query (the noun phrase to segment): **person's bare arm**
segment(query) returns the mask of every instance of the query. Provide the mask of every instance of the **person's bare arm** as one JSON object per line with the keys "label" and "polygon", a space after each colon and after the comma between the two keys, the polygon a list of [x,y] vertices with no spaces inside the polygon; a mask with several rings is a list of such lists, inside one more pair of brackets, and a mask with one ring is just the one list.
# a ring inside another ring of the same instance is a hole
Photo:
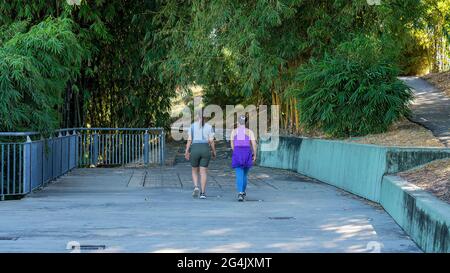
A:
{"label": "person's bare arm", "polygon": [[208,135],[208,141],[212,151],[212,158],[215,159],[216,159],[216,150],[214,138],[215,138],[214,131],[211,126],[211,130]]}
{"label": "person's bare arm", "polygon": [[188,160],[190,159],[190,152],[189,152],[191,144],[192,144],[192,140],[191,131],[192,131],[191,128],[188,135],[188,139],[186,144],[185,155],[185,159]]}
{"label": "person's bare arm", "polygon": [[234,143],[233,139],[234,141],[235,130],[233,129],[230,135],[230,139],[231,149],[234,150]]}
{"label": "person's bare arm", "polygon": [[216,151],[214,139],[210,140],[209,142],[212,152],[212,158],[215,159],[216,159]]}
{"label": "person's bare arm", "polygon": [[250,138],[252,149],[252,156],[253,162],[255,162],[257,158],[257,144],[256,140],[252,131],[250,131]]}
{"label": "person's bare arm", "polygon": [[185,155],[185,159],[188,160],[190,159],[190,154],[189,150],[192,143],[192,140],[189,139],[187,142],[186,146]]}

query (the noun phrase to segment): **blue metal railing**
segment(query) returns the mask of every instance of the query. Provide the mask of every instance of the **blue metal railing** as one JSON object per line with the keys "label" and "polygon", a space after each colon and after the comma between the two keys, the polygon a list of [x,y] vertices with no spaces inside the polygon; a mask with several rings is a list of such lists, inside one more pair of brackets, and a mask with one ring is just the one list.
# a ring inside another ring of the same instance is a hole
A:
{"label": "blue metal railing", "polygon": [[0,169],[1,174],[0,177],[0,195],[4,195],[4,193],[8,193],[13,195],[19,193],[23,192],[23,184],[18,181],[22,181],[23,173],[23,161],[22,159],[23,155],[24,145],[20,143],[2,143],[0,146],[0,158],[1,162]]}
{"label": "blue metal railing", "polygon": [[24,195],[36,189],[44,186],[58,177],[67,173],[71,170],[78,167],[117,166],[129,166],[157,164],[164,164],[165,137],[163,128],[70,128],[57,130],[54,136],[46,139],[32,140],[31,138],[39,137],[39,133],[33,132],[0,132],[0,137],[14,138],[25,137],[26,141],[0,143],[0,199],[4,200],[5,196]]}
{"label": "blue metal railing", "polygon": [[87,167],[88,166],[111,166],[137,164],[162,164],[164,161],[164,131],[160,128],[149,128],[145,129],[141,128],[135,129],[99,128],[84,128],[79,131],[79,166]]}

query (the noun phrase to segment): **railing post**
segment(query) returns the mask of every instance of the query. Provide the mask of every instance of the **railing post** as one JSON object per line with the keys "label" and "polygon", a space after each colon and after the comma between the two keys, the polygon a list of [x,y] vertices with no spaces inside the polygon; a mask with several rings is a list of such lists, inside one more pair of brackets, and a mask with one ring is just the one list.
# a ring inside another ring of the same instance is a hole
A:
{"label": "railing post", "polygon": [[49,181],[54,179],[55,177],[55,170],[54,172],[55,166],[54,160],[55,154],[55,141],[53,136],[48,137],[49,149],[48,159],[50,163],[50,169],[51,169],[49,173]]}
{"label": "railing post", "polygon": [[67,160],[67,169],[65,169],[65,173],[66,173],[70,171],[71,161],[71,135],[69,131],[66,131],[65,133],[65,137],[67,144],[66,156]]}
{"label": "railing post", "polygon": [[144,164],[149,164],[149,135],[148,131],[145,131],[144,138]]}
{"label": "railing post", "polygon": [[98,147],[99,141],[99,136],[96,131],[95,131],[93,135],[93,147],[92,164],[95,166],[97,166],[98,162],[99,151]]}
{"label": "railing post", "polygon": [[47,171],[46,166],[47,168],[47,163],[48,163],[46,159],[46,145],[45,140],[43,136],[44,135],[41,135],[40,140],[42,143],[42,153],[40,156],[40,160],[42,160],[41,168],[42,170],[42,184],[44,185],[46,182]]}
{"label": "railing post", "polygon": [[[4,153],[4,145],[2,144],[0,144],[1,150],[1,159],[0,164],[1,162],[0,169],[0,176],[1,174],[0,181],[0,190],[1,194],[0,195],[0,201],[4,201],[5,200],[4,189]],[[22,160],[23,162],[23,159]]]}
{"label": "railing post", "polygon": [[160,164],[163,165],[164,165],[165,161],[165,136],[164,129],[161,129],[161,135],[160,152],[160,160],[161,160]]}
{"label": "railing post", "polygon": [[23,194],[28,194],[31,190],[31,140],[29,136],[27,136],[27,139],[23,146],[23,177]]}
{"label": "railing post", "polygon": [[58,157],[57,161],[59,164],[59,168],[57,177],[61,176],[63,173],[63,150],[64,148],[62,136],[61,132],[59,132],[58,135],[58,144],[60,145],[59,154],[59,159]]}
{"label": "railing post", "polygon": [[72,132],[72,135],[69,130],[67,133],[69,136],[70,153],[69,156],[69,170],[71,170],[75,168],[77,164],[77,136],[75,131]]}
{"label": "railing post", "polygon": [[81,167],[82,165],[82,161],[81,159],[82,153],[81,149],[82,145],[82,141],[80,132],[78,132],[74,130],[74,135],[76,135],[75,139],[75,148],[76,152],[75,159],[76,161],[75,166],[77,167]]}

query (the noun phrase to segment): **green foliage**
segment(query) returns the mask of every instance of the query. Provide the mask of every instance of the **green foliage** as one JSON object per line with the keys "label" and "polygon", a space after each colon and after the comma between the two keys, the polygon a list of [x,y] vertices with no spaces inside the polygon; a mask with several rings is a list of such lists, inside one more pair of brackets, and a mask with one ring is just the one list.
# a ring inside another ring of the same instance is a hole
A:
{"label": "green foliage", "polygon": [[322,59],[310,63],[300,69],[297,78],[302,87],[295,91],[299,99],[302,111],[301,120],[308,128],[320,128],[325,132],[333,136],[355,136],[383,132],[395,121],[401,117],[408,114],[408,103],[412,97],[411,92],[403,83],[396,78],[399,72],[397,67],[392,64],[392,56],[385,51],[392,52],[384,43],[372,37],[360,35],[350,41],[339,45],[334,55],[327,55]]}
{"label": "green foliage", "polygon": [[[63,0],[52,1],[40,0],[31,1],[13,0],[0,4],[0,45],[14,39],[15,33],[26,33],[51,19],[55,21],[71,20],[71,30],[66,29],[62,24],[55,24],[51,30],[57,38],[34,43],[35,48],[28,48],[29,52],[24,52],[20,43],[8,45],[11,51],[3,54],[17,54],[14,58],[6,58],[1,77],[10,79],[14,75],[22,74],[26,79],[27,87],[23,82],[15,81],[6,83],[12,86],[14,91],[8,92],[8,100],[1,101],[9,108],[2,109],[4,114],[12,110],[11,117],[0,122],[0,130],[50,130],[56,127],[79,127],[88,125],[112,127],[117,126],[134,127],[167,126],[170,106],[170,98],[175,94],[172,87],[159,80],[158,71],[149,69],[144,72],[143,65],[146,50],[144,39],[153,40],[152,21],[156,1],[139,0],[135,1],[81,1],[81,5],[70,6]],[[149,49],[153,52],[164,52],[165,44],[153,43]],[[30,32],[27,37],[19,38],[33,41],[35,33]],[[55,39],[67,39],[70,31],[70,40],[61,41],[64,45],[55,43]],[[21,69],[6,61],[24,64]],[[38,103],[24,94],[31,94],[42,103]],[[79,55],[75,62],[71,63],[73,55]],[[41,118],[31,117],[30,112]],[[22,105],[8,104],[12,101]],[[44,85],[47,91],[40,92]],[[64,37],[56,36],[59,31]],[[76,43],[78,48],[72,48]]]}
{"label": "green foliage", "polygon": [[[92,9],[98,16],[91,28],[96,29],[99,34],[105,31],[106,35],[94,35],[91,43],[95,46],[94,61],[89,71],[89,80],[82,85],[82,89],[89,93],[89,100],[86,104],[86,122],[93,126],[132,127],[168,126],[170,105],[170,98],[174,96],[174,90],[171,85],[159,80],[158,71],[150,69],[144,71],[143,67],[145,54],[145,39],[153,40],[152,12],[155,7],[152,1],[139,0],[141,1],[117,1],[110,4],[105,3],[97,7],[84,3],[81,7],[80,13],[90,14],[84,9]],[[147,49],[154,54],[163,49],[163,44],[154,43]]]}
{"label": "green foliage", "polygon": [[[445,55],[444,43],[433,43],[448,33],[450,0],[383,0],[381,5],[369,6],[366,0],[274,0],[189,0],[81,1],[81,5],[70,6],[63,0],[52,1],[40,0],[13,0],[0,4],[0,106],[0,130],[34,129],[47,131],[54,127],[105,126],[125,126],[129,127],[168,126],[170,103],[176,89],[183,89],[196,84],[204,87],[206,103],[227,104],[248,103],[261,104],[280,103],[286,127],[288,117],[292,119],[292,113],[300,112],[302,121],[315,126],[329,126],[323,121],[343,110],[330,99],[334,94],[343,96],[349,108],[367,104],[368,98],[373,96],[374,105],[383,117],[378,127],[374,125],[374,118],[350,125],[340,124],[338,129],[326,129],[333,134],[362,134],[366,132],[381,131],[393,120],[405,112],[404,105],[408,98],[403,96],[397,81],[393,80],[400,72],[397,66],[407,73],[416,73],[426,64],[442,66],[446,59],[442,57],[439,65],[434,61]],[[306,102],[319,93],[328,100],[315,102],[335,110],[319,119],[314,115]],[[337,77],[323,78],[339,68],[344,68],[339,74],[359,82],[360,88],[339,85],[344,79]],[[326,79],[317,92],[298,91],[313,85],[320,79]],[[301,97],[299,110],[292,106],[292,97]],[[364,54],[360,49],[367,47],[373,51],[373,55]],[[358,117],[365,117],[359,108],[354,111]],[[361,33],[373,38],[353,38]],[[362,99],[365,104],[349,100],[356,97]],[[313,72],[309,79],[302,72],[307,70]],[[382,46],[372,40],[388,41]],[[371,62],[361,63],[362,58],[370,58]],[[358,74],[355,67],[367,72]],[[391,99],[397,95],[400,101]]]}
{"label": "green foliage", "polygon": [[349,1],[345,0],[324,0],[310,1],[290,0],[268,1],[261,0],[253,1],[203,1],[183,1],[169,0],[162,1],[155,17],[157,24],[157,36],[166,42],[168,49],[163,58],[147,59],[150,65],[160,64],[164,69],[162,75],[168,78],[176,76],[178,84],[185,85],[195,82],[207,86],[223,86],[231,89],[236,88],[247,97],[255,92],[269,92],[275,90],[281,93],[294,81],[295,70],[301,65],[308,62],[311,57],[322,57],[326,52],[332,53],[338,44],[349,39],[356,33],[388,33],[398,40],[397,46],[403,46],[403,39],[398,38],[416,23],[420,0],[385,0],[381,6],[369,6],[366,0]]}
{"label": "green foliage", "polygon": [[[155,36],[167,45],[167,49],[163,55],[148,54],[147,63],[148,67],[157,67],[162,80],[186,87],[194,82],[206,88],[205,101],[216,103],[222,101],[232,104],[251,102],[258,104],[269,104],[274,103],[272,94],[279,94],[276,103],[280,103],[284,127],[291,126],[287,120],[293,118],[291,100],[297,93],[285,90],[299,90],[304,83],[302,78],[297,77],[298,70],[311,68],[307,65],[313,58],[319,64],[343,61],[342,52],[337,53],[336,49],[352,39],[360,32],[375,38],[389,40],[389,48],[374,56],[381,58],[373,62],[375,71],[382,70],[387,76],[395,78],[400,72],[394,65],[401,61],[399,57],[407,55],[406,51],[411,40],[411,31],[419,26],[423,10],[422,0],[384,0],[381,5],[369,6],[366,0],[323,0],[311,1],[289,0],[267,1],[262,0],[244,1],[237,0],[225,1],[214,0],[184,1],[169,0],[160,2],[154,22],[157,26]],[[348,134],[363,134],[369,131],[381,131],[404,110],[403,102],[395,104],[389,113],[395,111],[394,118],[384,119],[376,129],[371,122],[349,129]],[[397,93],[398,84],[391,84],[387,78],[382,86],[383,79],[370,79],[386,89],[385,94]],[[301,100],[300,109],[294,114],[310,111]],[[337,92],[337,90],[326,90],[324,86],[322,92]],[[360,56],[351,56],[353,60],[361,60]],[[358,89],[346,89],[345,93]],[[325,123],[317,123],[319,127]],[[300,120],[306,121],[306,116]]]}
{"label": "green foliage", "polygon": [[73,32],[73,22],[68,19],[50,19],[50,18],[32,27],[29,31],[24,32],[26,24],[22,22],[14,23],[8,27],[2,26],[2,42],[0,46],[0,127],[4,130],[35,130],[46,132],[57,126],[59,117],[57,108],[61,103],[62,93],[68,81],[76,77],[80,69],[83,52]]}
{"label": "green foliage", "polygon": [[[238,91],[244,95],[249,96],[263,90],[268,91],[278,77],[279,66],[287,62],[278,55],[294,56],[302,45],[298,40],[288,38],[295,38],[295,34],[287,33],[284,38],[279,35],[286,34],[278,29],[282,20],[288,23],[296,23],[289,21],[300,1],[202,1],[184,1],[180,4],[177,0],[161,1],[160,7],[154,21],[158,25],[156,37],[167,44],[168,49],[163,58],[148,58],[148,66],[158,66],[164,80],[171,81],[175,80],[178,85],[188,85],[194,82],[214,90],[222,89],[221,93],[225,94]],[[281,80],[276,82],[281,85]]]}

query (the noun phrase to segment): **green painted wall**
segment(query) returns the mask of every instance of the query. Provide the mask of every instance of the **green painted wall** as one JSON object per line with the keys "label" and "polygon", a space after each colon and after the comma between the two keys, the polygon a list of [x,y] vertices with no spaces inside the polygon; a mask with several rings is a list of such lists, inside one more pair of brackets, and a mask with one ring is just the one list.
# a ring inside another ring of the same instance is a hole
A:
{"label": "green painted wall", "polygon": [[386,173],[391,174],[411,169],[418,166],[423,165],[432,161],[439,159],[450,158],[450,149],[442,149],[436,148],[432,149],[416,148],[389,148],[387,154],[386,161],[387,159],[387,168]]}
{"label": "green painted wall", "polygon": [[385,163],[386,150],[375,146],[354,144],[336,141],[319,140],[311,139],[304,139],[300,150],[297,168],[298,172],[317,179],[373,201],[378,202],[381,184],[380,182],[386,168]]}
{"label": "green painted wall", "polygon": [[450,158],[450,149],[432,148],[394,148],[359,144],[340,141],[287,137],[280,137],[278,149],[274,151],[259,151],[259,165],[264,166],[292,170],[335,186],[381,204],[386,210],[423,250],[427,252],[450,252],[449,246],[450,206],[427,193],[408,183],[384,175],[413,168],[427,163],[437,159]]}
{"label": "green painted wall", "polygon": [[[297,167],[298,163],[300,150],[302,142],[305,139],[300,138],[290,137],[284,137],[280,139],[278,149],[274,151],[259,151],[258,161],[261,166],[265,166],[275,168],[297,171]],[[259,144],[259,149],[261,146]]]}
{"label": "green painted wall", "polygon": [[368,145],[339,141],[290,137],[280,137],[278,149],[274,151],[260,151],[259,164],[262,166],[292,170],[335,186],[375,202],[380,202],[381,181],[384,175],[401,171],[425,164],[436,159],[450,158],[450,149],[430,148],[406,148],[384,147],[373,145]]}
{"label": "green painted wall", "polygon": [[450,253],[450,206],[428,193],[396,176],[385,176],[382,181],[381,200],[381,204],[384,208],[394,219],[425,252],[431,252]]}
{"label": "green painted wall", "polygon": [[281,137],[277,151],[268,152],[260,151],[259,164],[262,166],[292,170],[314,178],[343,189],[373,201],[378,202],[381,185],[381,180],[386,168],[386,149],[371,145],[365,145],[336,141],[288,137]]}

